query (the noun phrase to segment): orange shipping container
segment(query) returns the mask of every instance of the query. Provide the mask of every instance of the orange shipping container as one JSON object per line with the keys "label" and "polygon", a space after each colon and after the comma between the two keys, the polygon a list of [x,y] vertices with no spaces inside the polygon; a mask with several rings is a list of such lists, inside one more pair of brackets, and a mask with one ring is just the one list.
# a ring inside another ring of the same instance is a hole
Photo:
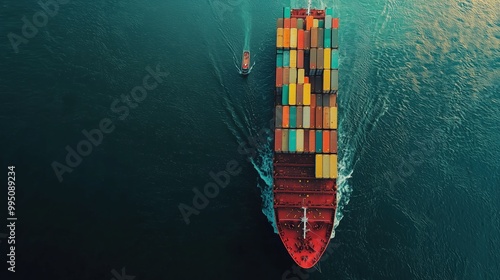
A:
{"label": "orange shipping container", "polygon": [[309,78],[308,77],[304,77],[304,84],[309,83]]}
{"label": "orange shipping container", "polygon": [[328,106],[333,107],[337,107],[336,100],[337,95],[335,94],[331,94],[330,97],[330,105]]}
{"label": "orange shipping container", "polygon": [[304,68],[304,51],[302,50],[298,50],[297,53],[297,68]]}
{"label": "orange shipping container", "polygon": [[291,18],[290,21],[290,28],[297,28],[297,18]]}
{"label": "orange shipping container", "polygon": [[274,148],[277,152],[281,151],[282,143],[282,129],[275,129],[275,144]]}
{"label": "orange shipping container", "polygon": [[337,130],[331,130],[330,133],[330,152],[333,153],[337,153]]}
{"label": "orange shipping container", "polygon": [[316,101],[317,97],[316,99],[316,94],[311,94],[311,99],[310,106],[312,107],[316,107],[317,105]]}
{"label": "orange shipping container", "polygon": [[[317,48],[318,46],[318,29],[317,27],[313,27],[311,30],[311,40],[310,47],[313,48]],[[285,30],[286,32],[286,29]]]}
{"label": "orange shipping container", "polygon": [[283,68],[279,67],[280,68],[276,68],[276,87],[282,87],[283,81]]}
{"label": "orange shipping container", "polygon": [[330,153],[330,131],[328,130],[323,130],[323,143],[322,141],[323,147],[323,152],[326,153]]}
{"label": "orange shipping container", "polygon": [[313,26],[314,17],[312,16],[307,16],[306,19],[306,30],[310,30]]}
{"label": "orange shipping container", "polygon": [[283,34],[283,47],[285,48],[289,48],[290,46],[290,28],[285,28]]}
{"label": "orange shipping container", "polygon": [[283,106],[283,110],[282,125],[283,128],[288,128],[289,126],[289,106]]}
{"label": "orange shipping container", "polygon": [[297,38],[298,36],[297,48],[300,50],[304,49],[304,30],[300,29],[299,28],[298,33]]}
{"label": "orange shipping container", "polygon": [[313,130],[309,130],[309,150],[307,151],[314,153],[315,151],[315,131]]}
{"label": "orange shipping container", "polygon": [[321,129],[322,127],[323,121],[323,107],[319,106],[317,107],[316,108],[316,117],[315,122],[316,126],[314,127]]}

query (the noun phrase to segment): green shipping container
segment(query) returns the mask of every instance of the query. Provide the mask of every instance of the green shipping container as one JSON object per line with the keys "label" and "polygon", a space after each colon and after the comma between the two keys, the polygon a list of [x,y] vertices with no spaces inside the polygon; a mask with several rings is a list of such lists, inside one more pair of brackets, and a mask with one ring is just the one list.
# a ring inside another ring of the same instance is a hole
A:
{"label": "green shipping container", "polygon": [[290,7],[286,7],[284,8],[284,12],[283,14],[284,18],[290,18],[291,16],[291,9]]}
{"label": "green shipping container", "polygon": [[331,37],[332,44],[332,48],[338,48],[339,44],[338,29],[332,29],[332,39]]}
{"label": "green shipping container", "polygon": [[300,18],[297,20],[297,29],[304,29],[304,19]]}
{"label": "green shipping container", "polygon": [[331,73],[331,89],[334,90],[338,90],[338,70],[332,70]]}
{"label": "green shipping container", "polygon": [[290,63],[290,53],[287,49],[287,51],[284,51],[283,56],[283,67],[289,67]]}
{"label": "green shipping container", "polygon": [[326,8],[326,15],[332,17],[333,17],[333,8]]}
{"label": "green shipping container", "polygon": [[276,57],[276,66],[279,67],[283,67],[283,54],[277,54]]}
{"label": "green shipping container", "polygon": [[289,93],[289,86],[288,84],[284,84],[283,86],[282,93],[282,105],[288,105]]}
{"label": "green shipping container", "polygon": [[324,28],[324,24],[325,26],[324,21],[325,20],[319,20],[318,23],[318,27],[320,28]]}
{"label": "green shipping container", "polygon": [[322,143],[323,135],[322,130],[316,130],[315,133],[316,133],[315,137],[316,147],[316,153],[322,153]]}
{"label": "green shipping container", "polygon": [[331,68],[334,69],[338,69],[339,67],[339,54],[338,49],[332,49],[331,58]]}
{"label": "green shipping container", "polygon": [[283,152],[287,152],[289,148],[289,130],[287,129],[283,129],[282,132],[282,150]]}
{"label": "green shipping container", "polygon": [[332,16],[328,15],[326,15],[325,18],[325,29],[331,29],[332,27]]}
{"label": "green shipping container", "polygon": [[283,111],[282,106],[278,105],[275,108],[275,124],[276,128],[281,128],[282,126],[282,119]]}
{"label": "green shipping container", "polygon": [[289,122],[290,128],[296,128],[297,126],[297,121],[296,123],[297,117],[297,107],[295,106],[290,106],[289,115]]}
{"label": "green shipping container", "polygon": [[324,48],[331,48],[331,29],[325,29],[324,36]]}

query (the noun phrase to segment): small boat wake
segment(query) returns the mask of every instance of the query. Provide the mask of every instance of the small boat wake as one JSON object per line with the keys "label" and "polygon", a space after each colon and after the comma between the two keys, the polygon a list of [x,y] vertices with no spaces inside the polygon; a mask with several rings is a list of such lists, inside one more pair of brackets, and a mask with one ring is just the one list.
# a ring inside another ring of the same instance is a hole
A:
{"label": "small boat wake", "polygon": [[254,61],[252,65],[246,73],[244,73],[242,69],[240,68],[236,62],[236,59],[234,63],[237,70],[239,74],[246,74],[250,74],[252,70],[255,65],[255,63]]}

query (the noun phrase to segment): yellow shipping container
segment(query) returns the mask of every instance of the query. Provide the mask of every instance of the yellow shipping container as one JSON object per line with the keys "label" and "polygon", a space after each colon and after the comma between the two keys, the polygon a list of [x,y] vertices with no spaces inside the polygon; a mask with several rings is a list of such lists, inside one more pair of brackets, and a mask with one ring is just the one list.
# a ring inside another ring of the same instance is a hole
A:
{"label": "yellow shipping container", "polygon": [[298,31],[297,33],[297,28],[291,28],[290,31],[290,48],[297,48],[297,35]]}
{"label": "yellow shipping container", "polygon": [[329,48],[324,48],[324,63],[323,65],[325,70],[327,69],[331,69],[331,49]]}
{"label": "yellow shipping container", "polygon": [[323,166],[323,155],[321,154],[316,154],[315,159],[315,177],[318,178],[322,178]]}
{"label": "yellow shipping container", "polygon": [[289,84],[289,105],[296,105],[296,84]]}
{"label": "yellow shipping container", "polygon": [[283,39],[283,47],[285,48],[289,48],[290,44],[290,28],[284,28]]}
{"label": "yellow shipping container", "polygon": [[337,129],[337,107],[330,107],[330,128],[333,129]]}
{"label": "yellow shipping container", "polygon": [[330,84],[331,76],[331,70],[327,69],[325,69],[323,73],[323,92],[327,93],[330,92],[331,88]]}
{"label": "yellow shipping container", "polygon": [[297,83],[297,69],[295,68],[289,68],[289,81],[290,85],[292,82],[293,84]]}
{"label": "yellow shipping container", "polygon": [[296,68],[297,66],[297,51],[295,50],[290,50],[290,63],[289,67],[292,68]]}
{"label": "yellow shipping container", "polygon": [[301,68],[299,70],[298,68],[298,72],[297,83],[299,84],[303,84],[304,82],[304,80],[305,70]]}
{"label": "yellow shipping container", "polygon": [[332,154],[330,155],[329,164],[330,171],[329,174],[329,178],[333,178],[334,179],[338,177],[337,162],[337,156],[336,154]]}
{"label": "yellow shipping container", "polygon": [[277,36],[276,47],[278,48],[282,48],[283,46],[283,34],[284,32],[283,28],[277,28]]}
{"label": "yellow shipping container", "polygon": [[324,154],[323,157],[323,164],[322,178],[330,178],[330,155],[326,154]]}
{"label": "yellow shipping container", "polygon": [[314,19],[313,22],[313,27],[318,27],[319,23],[319,20],[318,19]]}
{"label": "yellow shipping container", "polygon": [[303,89],[303,104],[306,105],[310,105],[311,103],[311,84],[309,83],[305,83]]}
{"label": "yellow shipping container", "polygon": [[296,151],[299,152],[304,152],[304,129],[297,129],[296,136]]}

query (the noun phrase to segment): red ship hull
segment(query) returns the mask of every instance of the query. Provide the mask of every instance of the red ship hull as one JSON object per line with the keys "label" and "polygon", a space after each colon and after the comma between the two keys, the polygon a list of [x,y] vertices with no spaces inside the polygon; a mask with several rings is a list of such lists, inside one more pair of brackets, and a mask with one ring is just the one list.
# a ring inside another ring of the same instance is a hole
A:
{"label": "red ship hull", "polygon": [[284,9],[284,18],[278,19],[277,36],[277,55],[275,117],[276,126],[273,159],[273,179],[274,209],[279,236],[292,259],[301,267],[307,269],[315,266],[328,247],[333,232],[337,203],[337,120],[338,56],[338,19],[332,18],[333,10],[310,10],[308,16],[307,9]]}

